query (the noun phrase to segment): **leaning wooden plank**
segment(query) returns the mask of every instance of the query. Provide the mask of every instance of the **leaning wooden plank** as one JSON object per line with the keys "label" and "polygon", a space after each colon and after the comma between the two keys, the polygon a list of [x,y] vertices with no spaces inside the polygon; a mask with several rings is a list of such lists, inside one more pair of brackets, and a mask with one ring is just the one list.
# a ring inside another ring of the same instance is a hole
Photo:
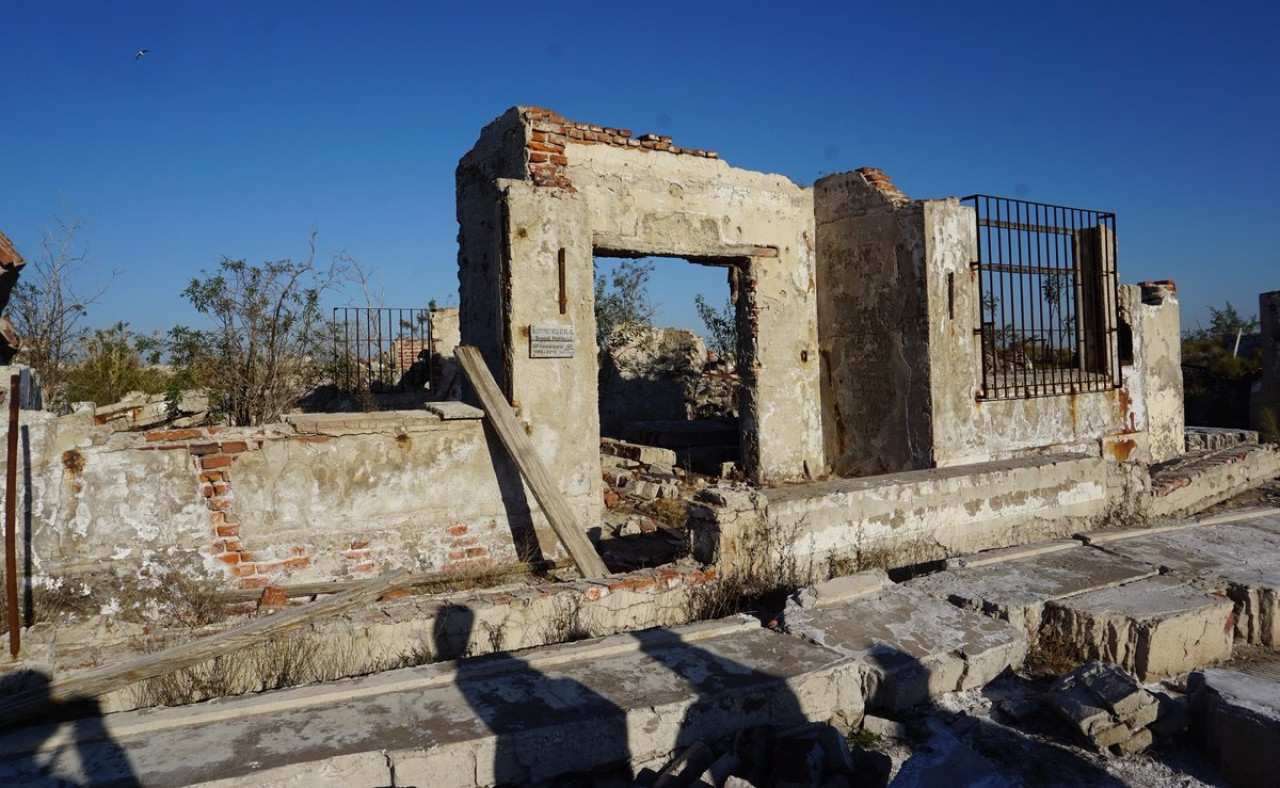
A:
{"label": "leaning wooden plank", "polygon": [[0,728],[22,721],[47,705],[75,698],[94,698],[143,680],[175,672],[254,645],[319,619],[347,611],[404,585],[409,575],[408,570],[397,570],[359,584],[340,594],[299,607],[280,612],[207,638],[173,647],[120,664],[93,669],[53,683],[44,689],[20,693],[0,702]]}
{"label": "leaning wooden plank", "polygon": [[608,574],[608,569],[587,538],[583,528],[559,490],[551,480],[526,433],[516,420],[511,408],[501,393],[478,349],[471,346],[460,346],[454,351],[461,367],[476,390],[486,414],[507,451],[512,457],[557,536],[563,544],[584,578],[595,578]]}

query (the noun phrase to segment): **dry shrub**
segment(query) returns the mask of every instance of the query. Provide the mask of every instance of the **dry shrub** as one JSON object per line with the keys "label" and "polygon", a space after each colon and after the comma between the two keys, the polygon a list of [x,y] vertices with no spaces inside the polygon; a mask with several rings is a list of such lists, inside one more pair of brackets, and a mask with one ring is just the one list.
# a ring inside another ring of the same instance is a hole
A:
{"label": "dry shrub", "polygon": [[809,573],[801,570],[792,547],[799,539],[803,524],[798,522],[790,526],[761,522],[758,526],[745,532],[737,544],[738,556],[734,566],[724,568],[722,576],[714,581],[695,587],[689,604],[695,620],[719,618],[742,612],[781,608],[787,596],[808,580]]}

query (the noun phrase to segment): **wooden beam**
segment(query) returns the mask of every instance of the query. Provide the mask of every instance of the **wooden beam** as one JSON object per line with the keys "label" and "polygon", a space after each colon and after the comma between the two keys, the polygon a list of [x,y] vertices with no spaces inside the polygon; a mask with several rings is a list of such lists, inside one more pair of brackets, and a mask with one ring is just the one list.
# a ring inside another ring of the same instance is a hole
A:
{"label": "wooden beam", "polygon": [[608,569],[587,538],[584,530],[563,496],[553,482],[522,426],[518,423],[511,407],[502,395],[479,350],[471,346],[458,346],[455,355],[478,395],[485,412],[504,446],[515,462],[554,531],[583,576],[588,579],[608,575]]}
{"label": "wooden beam", "polygon": [[254,645],[323,618],[347,611],[404,585],[409,575],[408,570],[397,570],[364,582],[340,594],[296,608],[279,612],[207,638],[176,646],[123,663],[89,670],[37,690],[29,690],[0,701],[0,729],[21,721],[52,704],[78,698],[94,698],[143,680],[175,672]]}

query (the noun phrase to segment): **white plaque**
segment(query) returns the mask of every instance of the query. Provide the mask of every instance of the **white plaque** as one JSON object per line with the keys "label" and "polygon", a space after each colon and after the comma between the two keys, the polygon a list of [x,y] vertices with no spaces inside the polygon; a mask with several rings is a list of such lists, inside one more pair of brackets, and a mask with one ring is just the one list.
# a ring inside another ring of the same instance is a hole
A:
{"label": "white plaque", "polygon": [[530,347],[530,358],[573,358],[575,341],[574,327],[570,325],[529,325]]}

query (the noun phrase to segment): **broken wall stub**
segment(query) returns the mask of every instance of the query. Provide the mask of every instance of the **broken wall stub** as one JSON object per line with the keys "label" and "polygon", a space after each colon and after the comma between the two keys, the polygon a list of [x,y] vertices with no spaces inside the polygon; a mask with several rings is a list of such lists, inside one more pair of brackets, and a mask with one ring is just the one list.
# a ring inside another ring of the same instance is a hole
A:
{"label": "broken wall stub", "polygon": [[[973,210],[954,199],[909,201],[877,169],[832,175],[815,184],[816,231],[818,242],[818,314],[822,332],[824,433],[830,465],[839,476],[861,476],[924,468],[956,466],[1036,454],[1078,452],[1144,462],[1181,453],[1180,378],[1170,374],[1179,362],[1176,296],[1130,297],[1132,308],[1122,311],[1108,288],[1097,288],[1088,309],[1113,309],[1129,320],[1117,328],[1128,337],[1131,350],[1119,363],[1121,386],[1101,391],[1078,391],[1067,386],[1049,396],[998,399],[983,397],[980,290],[978,278],[976,222]],[[1101,366],[1110,368],[1121,348],[1117,340],[1093,349]],[[1115,261],[1106,253],[1093,260],[1103,276],[1114,279]],[[1138,353],[1147,354],[1140,365],[1133,362]],[[1110,249],[1099,237],[1094,246]]]}
{"label": "broken wall stub", "polygon": [[[819,413],[812,192],[783,177],[731,168],[711,152],[677,148],[667,137],[632,138],[630,132],[571,122],[548,110],[517,106],[489,125],[458,167],[459,270],[462,342],[478,346],[527,425],[535,444],[560,473],[560,486],[588,522],[598,519],[600,509],[598,455],[599,426],[593,283],[593,255],[679,257],[698,263],[737,267],[740,281],[738,304],[744,388],[740,426],[744,465],[753,482],[772,483],[821,475],[825,469]],[[529,332],[546,327],[573,331],[571,358],[533,358]]]}
{"label": "broken wall stub", "polygon": [[435,410],[346,414],[294,414],[289,422],[257,428],[198,427],[123,433],[96,423],[91,409],[58,418],[45,412],[23,412],[19,500],[26,502],[20,526],[28,568],[23,571],[38,585],[109,576],[117,578],[179,572],[242,587],[359,577],[396,567],[465,574],[519,562],[555,557],[553,537],[541,512],[531,510],[514,469],[483,425],[480,412],[459,403],[440,403]]}

